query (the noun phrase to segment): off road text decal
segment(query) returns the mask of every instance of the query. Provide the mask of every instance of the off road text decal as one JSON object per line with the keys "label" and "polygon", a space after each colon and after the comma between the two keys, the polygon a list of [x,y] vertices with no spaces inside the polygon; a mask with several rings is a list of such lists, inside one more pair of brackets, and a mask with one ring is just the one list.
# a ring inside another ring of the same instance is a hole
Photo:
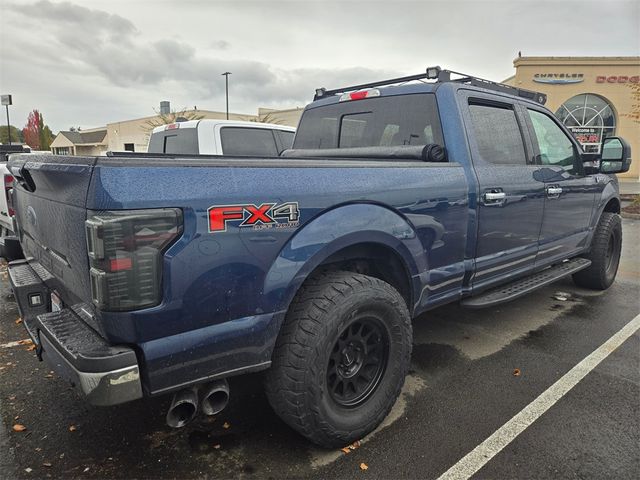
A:
{"label": "off road text decal", "polygon": [[210,233],[223,232],[227,230],[228,223],[238,223],[238,227],[253,227],[254,229],[271,228],[296,228],[299,224],[299,208],[297,202],[288,202],[282,204],[270,203],[266,203],[259,205],[252,204],[211,206],[208,210],[208,224]]}

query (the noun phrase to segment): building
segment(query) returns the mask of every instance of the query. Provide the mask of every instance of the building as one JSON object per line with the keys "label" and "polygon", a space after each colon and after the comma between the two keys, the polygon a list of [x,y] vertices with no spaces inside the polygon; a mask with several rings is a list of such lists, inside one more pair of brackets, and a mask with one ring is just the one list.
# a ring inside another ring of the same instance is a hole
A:
{"label": "building", "polygon": [[98,155],[103,155],[107,150],[107,129],[103,127],[102,128],[90,129],[82,131],[60,131],[50,146],[51,152],[58,155],[85,155],[89,156]]}
{"label": "building", "polygon": [[[171,118],[168,102],[161,102],[161,114],[135,119],[109,123],[104,127],[79,131],[60,131],[51,145],[51,150],[54,154],[67,155],[103,155],[108,151],[121,151],[146,152],[151,131],[157,126],[167,123],[167,119]],[[281,125],[296,126],[303,110],[302,108],[279,110],[260,108],[257,115],[229,113],[229,119],[236,120],[275,123]],[[186,119],[225,119],[227,113],[223,112],[193,109],[180,112]]]}
{"label": "building", "polygon": [[607,136],[618,136],[624,138],[631,146],[633,160],[629,171],[618,177],[634,180],[640,180],[640,124],[637,117],[640,100],[638,96],[640,91],[640,57],[519,57],[514,60],[515,75],[505,80],[507,84],[547,94],[546,106],[564,123],[582,145],[585,151],[599,152],[602,139]]}

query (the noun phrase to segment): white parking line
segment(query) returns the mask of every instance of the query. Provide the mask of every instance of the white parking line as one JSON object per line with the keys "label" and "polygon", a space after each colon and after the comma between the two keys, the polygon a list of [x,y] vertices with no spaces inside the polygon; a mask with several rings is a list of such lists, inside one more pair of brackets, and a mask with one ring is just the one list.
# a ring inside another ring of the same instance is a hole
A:
{"label": "white parking line", "polygon": [[440,476],[438,480],[453,480],[468,479],[478,471],[495,456],[566,394],[609,355],[640,329],[640,315],[638,315],[598,348],[574,367],[489,437]]}

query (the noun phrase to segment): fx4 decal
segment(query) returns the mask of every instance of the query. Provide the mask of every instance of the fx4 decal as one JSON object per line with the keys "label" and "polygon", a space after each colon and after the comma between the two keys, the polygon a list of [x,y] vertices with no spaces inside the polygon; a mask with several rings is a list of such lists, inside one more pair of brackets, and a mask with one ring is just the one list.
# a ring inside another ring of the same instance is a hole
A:
{"label": "fx4 decal", "polygon": [[288,202],[283,204],[269,203],[265,203],[260,205],[246,204],[211,206],[208,210],[208,225],[210,233],[225,232],[227,229],[228,222],[239,222],[238,227],[253,227],[254,229],[269,228],[296,228],[299,224],[299,208],[297,202]]}

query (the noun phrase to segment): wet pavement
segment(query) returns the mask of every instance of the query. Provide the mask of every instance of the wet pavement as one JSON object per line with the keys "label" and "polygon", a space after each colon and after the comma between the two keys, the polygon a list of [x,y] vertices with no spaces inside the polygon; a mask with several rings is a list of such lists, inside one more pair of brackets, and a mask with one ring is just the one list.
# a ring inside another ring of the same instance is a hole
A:
{"label": "wet pavement", "polygon": [[[477,446],[640,313],[640,220],[624,220],[624,250],[617,282],[606,292],[593,292],[576,287],[567,279],[510,303],[486,310],[466,310],[454,304],[434,310],[415,320],[412,368],[401,396],[385,423],[350,453],[317,448],[288,428],[271,410],[261,389],[262,376],[257,374],[231,379],[231,405],[217,417],[201,418],[181,430],[172,430],[163,423],[169,398],[150,399],[110,408],[88,406],[69,385],[36,359],[29,346],[14,343],[27,338],[11,296],[5,273],[0,273],[0,405],[3,425],[0,432],[0,477],[45,478],[436,478]],[[474,478],[634,478],[640,470],[640,335],[636,332],[536,421],[477,472]],[[25,431],[12,431],[15,424],[25,425]]]}

